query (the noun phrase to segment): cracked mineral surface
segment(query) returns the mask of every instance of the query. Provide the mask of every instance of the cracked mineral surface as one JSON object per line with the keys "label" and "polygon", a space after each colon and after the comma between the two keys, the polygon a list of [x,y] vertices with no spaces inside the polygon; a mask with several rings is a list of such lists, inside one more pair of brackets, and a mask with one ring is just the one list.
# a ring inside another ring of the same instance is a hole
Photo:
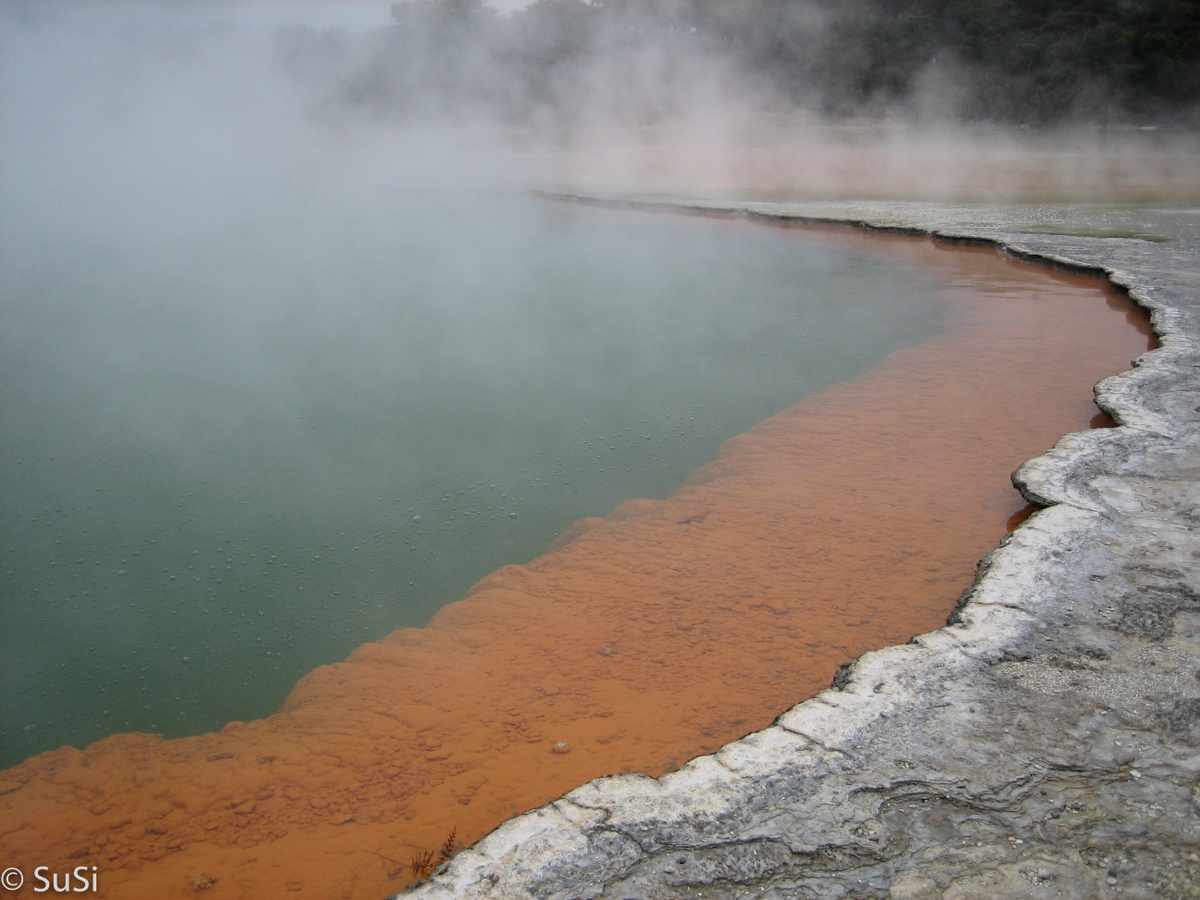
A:
{"label": "cracked mineral surface", "polygon": [[681,900],[693,898],[889,898],[895,900],[994,898],[1195,898],[1200,889],[1200,210],[954,207],[895,203],[733,203],[655,198],[566,196],[561,199],[932,235],[936,241],[982,241],[1016,257],[1105,274],[1151,312],[1162,346],[1138,358],[1133,370],[1098,383],[1096,401],[1121,427],[1070,434],[1016,471],[1012,480],[1030,502],[1042,507],[988,555],[946,627],[858,659],[821,694],[788,710],[771,725],[659,778],[631,775],[600,778],[502,826],[409,891],[409,898]]}

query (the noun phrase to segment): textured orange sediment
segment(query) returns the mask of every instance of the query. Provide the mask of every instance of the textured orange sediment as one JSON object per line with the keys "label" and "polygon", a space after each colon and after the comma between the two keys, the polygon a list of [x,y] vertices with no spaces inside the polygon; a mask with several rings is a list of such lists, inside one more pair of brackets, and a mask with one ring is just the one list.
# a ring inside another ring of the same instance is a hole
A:
{"label": "textured orange sediment", "polygon": [[[979,249],[935,249],[929,242],[905,239],[869,244],[906,262],[923,261],[939,276],[952,325],[940,337],[890,356],[869,374],[805,400],[730,441],[669,500],[629,500],[606,518],[578,522],[547,556],[493,573],[423,629],[403,629],[303,678],[278,715],[174,742],[143,735],[118,735],[80,752],[69,748],[40,755],[0,775],[0,858],[27,871],[25,894],[32,897],[32,866],[97,868],[101,895],[113,898],[381,898],[407,883],[412,854],[437,847],[452,828],[469,843],[508,818],[602,774],[635,771],[659,774],[769,722],[786,708],[827,685],[838,666],[864,652],[941,626],[978,562],[1025,506],[1008,482],[1011,470],[1097,417],[1090,386],[1148,348],[1147,325],[1133,306],[1093,280],[1036,269]],[[866,237],[826,234],[815,239],[866,242]]]}

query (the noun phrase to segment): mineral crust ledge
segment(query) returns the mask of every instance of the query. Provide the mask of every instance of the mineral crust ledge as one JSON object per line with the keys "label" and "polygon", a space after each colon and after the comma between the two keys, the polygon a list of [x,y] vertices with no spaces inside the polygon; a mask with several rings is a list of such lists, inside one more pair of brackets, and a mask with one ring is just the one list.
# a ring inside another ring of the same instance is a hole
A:
{"label": "mineral crust ledge", "polygon": [[600,778],[503,825],[404,893],[407,898],[686,900],[693,898],[890,898],[894,900],[993,898],[1200,898],[1200,211],[1033,207],[949,207],[923,204],[749,203],[602,195],[549,195],[557,199],[909,232],[939,240],[989,242],[1005,253],[1104,274],[1150,312],[1162,346],[1134,360],[1132,370],[1097,384],[1096,401],[1121,427],[1066,435],[1048,453],[1021,466],[1012,479],[1028,500],[1043,507],[982,560],[976,582],[942,629],[864,656],[840,674],[831,688],[785,712],[774,724],[658,779],[635,775]]}

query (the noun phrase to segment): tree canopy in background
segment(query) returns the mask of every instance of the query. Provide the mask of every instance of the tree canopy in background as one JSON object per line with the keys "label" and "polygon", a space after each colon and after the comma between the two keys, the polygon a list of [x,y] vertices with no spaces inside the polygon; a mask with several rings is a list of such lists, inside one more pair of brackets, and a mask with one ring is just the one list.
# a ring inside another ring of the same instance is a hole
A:
{"label": "tree canopy in background", "polygon": [[866,16],[847,16],[834,29],[827,48],[826,70],[833,79],[831,97],[842,104],[906,101],[940,68],[964,85],[957,112],[964,119],[1039,124],[1075,119],[1104,123],[1175,118],[1200,100],[1200,4],[1194,0],[1152,0],[1143,3],[1118,0],[1076,0],[1067,3],[1033,0],[878,0]]}

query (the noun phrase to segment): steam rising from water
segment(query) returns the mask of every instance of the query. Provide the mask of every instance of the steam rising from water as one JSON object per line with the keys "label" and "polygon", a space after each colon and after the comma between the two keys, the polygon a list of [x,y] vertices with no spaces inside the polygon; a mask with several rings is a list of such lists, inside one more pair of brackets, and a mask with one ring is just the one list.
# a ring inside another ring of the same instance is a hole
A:
{"label": "steam rising from water", "polygon": [[[496,565],[530,558],[576,517],[605,513],[625,496],[666,494],[725,438],[829,382],[854,376],[879,355],[929,333],[935,318],[920,274],[884,270],[866,258],[799,250],[791,240],[699,222],[667,223],[529,204],[517,195],[530,185],[755,192],[763,196],[1188,197],[1200,180],[1191,137],[1149,133],[1023,136],[1017,129],[959,129],[953,79],[931,72],[900,120],[885,109],[830,122],[819,91],[802,78],[788,89],[691,30],[658,26],[636,11],[581,32],[568,19],[597,9],[541,2],[518,25],[472,4],[413,2],[395,8],[379,3],[0,3],[0,432],[3,443],[4,652],[5,762],[67,740],[79,743],[128,727],[179,734],[270,711],[300,673],[400,624],[418,624]],[[790,34],[825,34],[824,8],[792,4]]]}
{"label": "steam rising from water", "polygon": [[[237,195],[238,177],[272,181],[286,193],[288,177],[330,179],[329,164],[379,167],[420,181],[717,192],[789,198],[853,197],[955,200],[1196,201],[1200,167],[1188,75],[1160,60],[1156,95],[1131,100],[1074,60],[1043,92],[1062,102],[1023,112],[1018,104],[1031,87],[1003,81],[959,52],[936,54],[926,62],[898,59],[896,72],[871,56],[881,49],[858,45],[876,27],[895,29],[878,3],[844,7],[821,2],[706,4],[693,0],[594,3],[542,0],[507,16],[476,0],[423,0],[335,2],[5,2],[1,2],[9,150],[51,166],[65,198],[87,197],[93,174],[119,175],[131,165],[178,191],[173,175],[191,170],[193,191],[164,195],[161,202],[214,203],[214,178]],[[1150,61],[1113,58],[1105,71],[1153,70]],[[131,140],[154,152],[150,159],[124,152]]]}
{"label": "steam rising from water", "polygon": [[723,440],[828,383],[861,373],[877,356],[930,334],[937,316],[921,273],[889,270],[862,255],[799,248],[790,236],[701,221],[669,222],[530,202],[513,190],[532,179],[529,154],[479,155],[497,132],[473,123],[451,127],[313,115],[312,94],[280,65],[276,30],[221,21],[208,6],[4,5],[0,374],[3,582],[4,761],[126,729],[184,734],[271,712],[300,674],[400,625],[418,625],[496,566],[530,559],[577,517],[604,514],[627,496],[665,496]]}

